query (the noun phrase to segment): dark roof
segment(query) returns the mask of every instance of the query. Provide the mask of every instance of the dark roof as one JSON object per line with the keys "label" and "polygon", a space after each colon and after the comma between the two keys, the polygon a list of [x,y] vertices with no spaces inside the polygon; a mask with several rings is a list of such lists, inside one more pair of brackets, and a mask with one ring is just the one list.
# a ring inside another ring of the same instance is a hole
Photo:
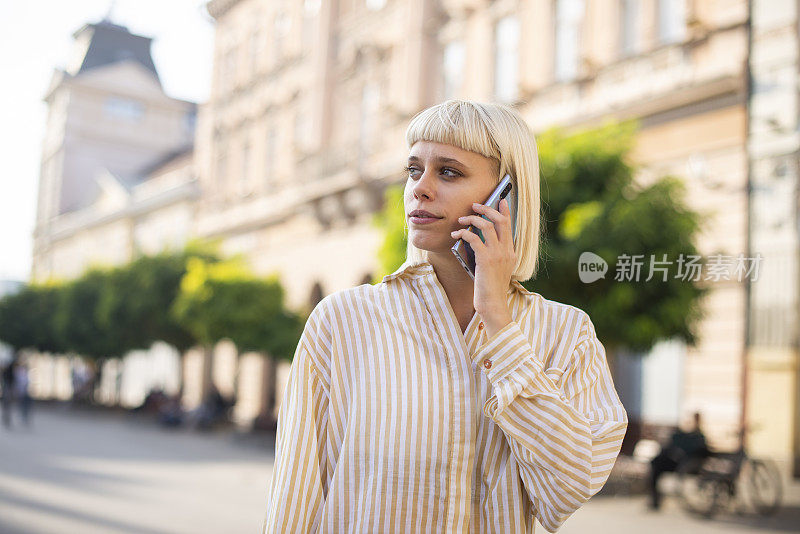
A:
{"label": "dark roof", "polygon": [[161,155],[140,169],[137,173],[140,180],[143,180],[156,171],[166,166],[170,163],[192,152],[194,147],[194,144],[189,144]]}
{"label": "dark roof", "polygon": [[156,79],[160,82],[157,71],[151,56],[151,38],[133,34],[125,27],[104,20],[100,22],[85,25],[73,35],[77,37],[84,32],[91,32],[90,43],[77,71],[70,74],[76,75],[93,68],[111,64],[121,61],[134,60],[153,73]]}

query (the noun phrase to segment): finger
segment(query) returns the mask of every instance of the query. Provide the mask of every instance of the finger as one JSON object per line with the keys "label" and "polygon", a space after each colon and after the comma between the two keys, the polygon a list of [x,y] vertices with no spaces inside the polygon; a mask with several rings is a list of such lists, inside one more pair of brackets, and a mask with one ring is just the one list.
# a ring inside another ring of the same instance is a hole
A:
{"label": "finger", "polygon": [[462,239],[468,243],[472,248],[477,257],[480,253],[482,255],[486,247],[486,245],[481,240],[479,236],[468,229],[460,229],[455,231],[451,232],[451,236],[457,239]]}
{"label": "finger", "polygon": [[511,214],[510,213],[507,196],[501,200],[501,201],[499,205],[499,212],[505,216],[509,216]]}
{"label": "finger", "polygon": [[501,199],[500,206],[500,212],[503,216],[507,218],[508,222],[508,234],[503,233],[501,237],[510,236],[511,240],[510,238],[508,244],[513,250],[514,244],[514,233],[513,222],[512,222],[508,197]]}
{"label": "finger", "polygon": [[487,244],[493,244],[498,242],[498,238],[494,226],[492,222],[478,215],[467,215],[459,218],[459,222],[463,224],[470,224],[479,229],[482,233],[484,238],[490,242]]}
{"label": "finger", "polygon": [[[504,244],[508,244],[508,239],[512,234],[510,215],[508,212],[504,213],[498,211],[488,206],[480,204],[474,203],[472,208],[478,213],[487,217],[493,222],[498,240],[499,241]],[[503,202],[507,200],[504,198],[500,203],[500,208],[502,208]]]}

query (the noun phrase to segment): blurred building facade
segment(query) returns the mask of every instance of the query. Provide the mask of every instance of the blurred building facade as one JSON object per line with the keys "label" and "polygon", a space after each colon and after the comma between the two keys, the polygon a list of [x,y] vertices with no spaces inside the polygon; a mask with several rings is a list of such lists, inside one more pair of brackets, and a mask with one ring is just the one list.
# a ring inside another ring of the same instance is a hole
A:
{"label": "blurred building facade", "polygon": [[[711,282],[697,347],[666,340],[646,355],[615,355],[617,384],[631,418],[631,439],[652,435],[695,411],[702,412],[712,445],[733,448],[740,424],[755,424],[748,442],[753,452],[799,464],[798,375],[797,78],[797,4],[789,0],[719,0],[712,2],[683,0],[212,0],[207,7],[216,23],[211,99],[199,109],[193,158],[198,196],[191,203],[191,234],[222,238],[225,252],[245,254],[258,272],[280,272],[291,307],[312,306],[328,293],[364,282],[379,274],[375,256],[381,237],[369,222],[387,186],[403,182],[404,129],[415,112],[450,97],[514,104],[537,133],[556,125],[576,129],[602,123],[605,119],[639,119],[641,126],[634,153],[643,183],[671,173],[685,179],[691,207],[710,215],[697,247],[705,254],[764,256],[757,281],[726,279]],[[262,375],[263,364],[254,356],[242,358],[239,374],[247,382]],[[213,364],[220,382],[229,381],[235,350]],[[278,396],[286,372],[281,367]],[[148,229],[132,242],[147,239]]]}
{"label": "blurred building facade", "polygon": [[797,237],[800,229],[800,40],[798,35],[800,3],[786,0],[776,2],[754,1],[751,6],[750,93],[748,100],[748,158],[750,177],[750,249],[764,256],[764,268],[757,282],[751,285],[749,309],[746,406],[748,422],[754,427],[749,440],[751,448],[764,454],[785,457],[788,450],[794,459],[794,476],[800,476],[800,313],[800,242]]}
{"label": "blurred building facade", "polygon": [[[48,120],[42,153],[37,219],[34,238],[33,279],[77,276],[89,264],[116,264],[130,259],[136,248],[156,250],[166,246],[181,244],[189,232],[190,211],[187,203],[197,192],[190,172],[196,105],[168,97],[164,92],[150,54],[150,38],[131,34],[126,28],[105,20],[95,24],[87,24],[76,32],[72,63],[64,70],[55,70],[45,97],[48,107]],[[169,204],[179,206],[162,222],[152,220],[151,214]],[[149,237],[136,240],[136,231]]]}
{"label": "blurred building facade", "polygon": [[[199,188],[193,169],[193,143],[195,132],[196,104],[171,98],[164,93],[150,53],[151,39],[131,33],[124,27],[105,20],[84,26],[74,33],[73,57],[66,69],[56,69],[44,98],[48,106],[48,118],[42,152],[31,278],[36,281],[74,278],[90,267],[115,265],[128,262],[139,252],[154,253],[169,247],[182,247],[191,234]],[[121,362],[108,363],[102,389],[107,400],[136,403],[142,395],[140,383],[151,382],[158,371],[175,367],[176,351],[160,343],[150,351],[139,351]],[[37,354],[33,358],[32,394],[69,399],[74,360]],[[174,386],[177,369],[159,379],[163,386]],[[114,398],[122,390],[122,399]],[[128,389],[127,383],[139,385]]]}

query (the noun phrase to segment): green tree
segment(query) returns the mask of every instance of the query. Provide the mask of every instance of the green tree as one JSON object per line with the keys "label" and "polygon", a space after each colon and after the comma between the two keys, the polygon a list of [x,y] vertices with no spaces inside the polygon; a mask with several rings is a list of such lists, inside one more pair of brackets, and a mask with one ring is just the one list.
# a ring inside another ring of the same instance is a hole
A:
{"label": "green tree", "polygon": [[[666,281],[657,271],[648,282],[650,259],[676,262],[682,256],[699,255],[694,244],[703,217],[686,206],[684,184],[676,177],[663,177],[641,185],[634,181],[635,169],[628,159],[637,126],[631,123],[608,124],[600,128],[569,134],[559,130],[551,130],[538,138],[542,179],[543,233],[540,267],[537,276],[523,284],[529,289],[551,299],[579,307],[590,315],[599,336],[610,349],[623,346],[635,350],[648,350],[657,340],[676,337],[693,344],[696,340],[695,327],[701,315],[700,300],[705,290],[694,283],[676,278],[677,264],[668,265]],[[578,275],[578,259],[585,250],[603,258],[610,268],[605,277],[591,283],[582,283]],[[615,280],[615,266],[622,255],[641,256],[644,264],[638,280]]]}
{"label": "green tree", "polygon": [[[384,208],[373,215],[372,224],[383,231],[383,242],[378,251],[378,258],[381,268],[386,275],[393,272],[405,261],[407,242],[407,233],[406,229],[403,193],[403,186],[393,186],[386,189],[384,196]],[[381,275],[375,279],[380,281]]]}
{"label": "green tree", "polygon": [[[125,347],[131,349],[148,347],[155,341],[164,341],[182,352],[194,345],[196,340],[190,331],[176,320],[170,309],[179,293],[181,281],[186,272],[188,259],[195,256],[189,250],[177,253],[167,252],[151,256],[141,256],[129,264],[111,271],[109,282],[98,304],[98,321],[104,326],[118,325],[126,334],[121,340]],[[205,261],[217,261],[213,257]]]}
{"label": "green tree", "polygon": [[122,357],[128,349],[123,341],[127,333],[115,324],[102,324],[98,319],[98,308],[103,295],[113,282],[114,277],[110,269],[91,268],[79,278],[64,284],[58,294],[58,299],[53,318],[56,335],[64,352],[72,353],[88,359],[94,370],[91,389],[97,402],[97,386],[101,383],[105,362],[109,359]]}
{"label": "green tree", "polygon": [[7,295],[0,301],[0,339],[18,350],[27,348],[44,352],[63,352],[63,348],[56,333],[53,316],[59,297],[60,286],[51,285],[28,285],[21,288],[18,292]]}
{"label": "green tree", "polygon": [[110,357],[121,357],[127,349],[119,342],[120,332],[112,330],[109,325],[102,325],[98,319],[98,306],[104,293],[113,280],[112,272],[108,270],[93,268],[77,279],[64,284],[60,292],[54,319],[56,332],[62,346],[69,351],[97,360]]}
{"label": "green tree", "polygon": [[188,247],[184,251],[164,252],[154,255],[142,255],[127,264],[111,270],[97,304],[96,317],[99,326],[104,330],[114,332],[121,351],[126,354],[129,350],[148,349],[155,341],[162,341],[174,347],[181,356],[179,384],[182,392],[183,384],[183,354],[198,342],[189,330],[178,322],[170,310],[179,293],[181,280],[185,274],[187,262],[190,257],[199,257],[212,262],[218,259],[211,249],[205,251]]}
{"label": "green tree", "polygon": [[253,351],[268,355],[265,364],[265,393],[262,397],[261,418],[267,417],[274,405],[274,358],[291,359],[302,332],[303,318],[285,309],[283,288],[276,277],[260,278],[250,273],[239,260],[231,260],[210,264],[198,258],[189,258],[187,273],[181,283],[181,291],[173,307],[174,316],[199,340],[205,351],[204,389],[210,385],[210,374],[213,346],[222,339],[231,339],[239,352]]}
{"label": "green tree", "polygon": [[147,349],[156,341],[164,341],[175,347],[181,354],[197,342],[192,333],[169,312],[179,292],[189,257],[212,263],[218,260],[218,242],[192,241],[182,251],[161,253],[153,256],[142,255],[126,265],[105,269],[93,268],[74,280],[59,284],[25,286],[21,291],[0,300],[0,338],[17,348],[30,348],[45,352],[73,353],[88,359],[94,368],[96,383],[107,359],[120,357],[134,349]]}

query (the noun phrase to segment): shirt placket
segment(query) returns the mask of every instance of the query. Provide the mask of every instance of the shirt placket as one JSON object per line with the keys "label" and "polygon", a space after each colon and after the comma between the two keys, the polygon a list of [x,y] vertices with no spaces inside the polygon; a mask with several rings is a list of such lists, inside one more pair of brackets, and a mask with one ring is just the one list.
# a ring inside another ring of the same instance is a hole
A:
{"label": "shirt placket", "polygon": [[[447,467],[448,475],[446,523],[443,532],[469,533],[472,502],[473,470],[475,442],[477,429],[474,414],[473,381],[475,380],[468,348],[462,333],[443,288],[432,272],[424,277],[421,284],[422,294],[436,331],[447,351],[448,378],[450,390],[449,400],[452,416],[449,426]],[[478,318],[474,316],[470,326]]]}

